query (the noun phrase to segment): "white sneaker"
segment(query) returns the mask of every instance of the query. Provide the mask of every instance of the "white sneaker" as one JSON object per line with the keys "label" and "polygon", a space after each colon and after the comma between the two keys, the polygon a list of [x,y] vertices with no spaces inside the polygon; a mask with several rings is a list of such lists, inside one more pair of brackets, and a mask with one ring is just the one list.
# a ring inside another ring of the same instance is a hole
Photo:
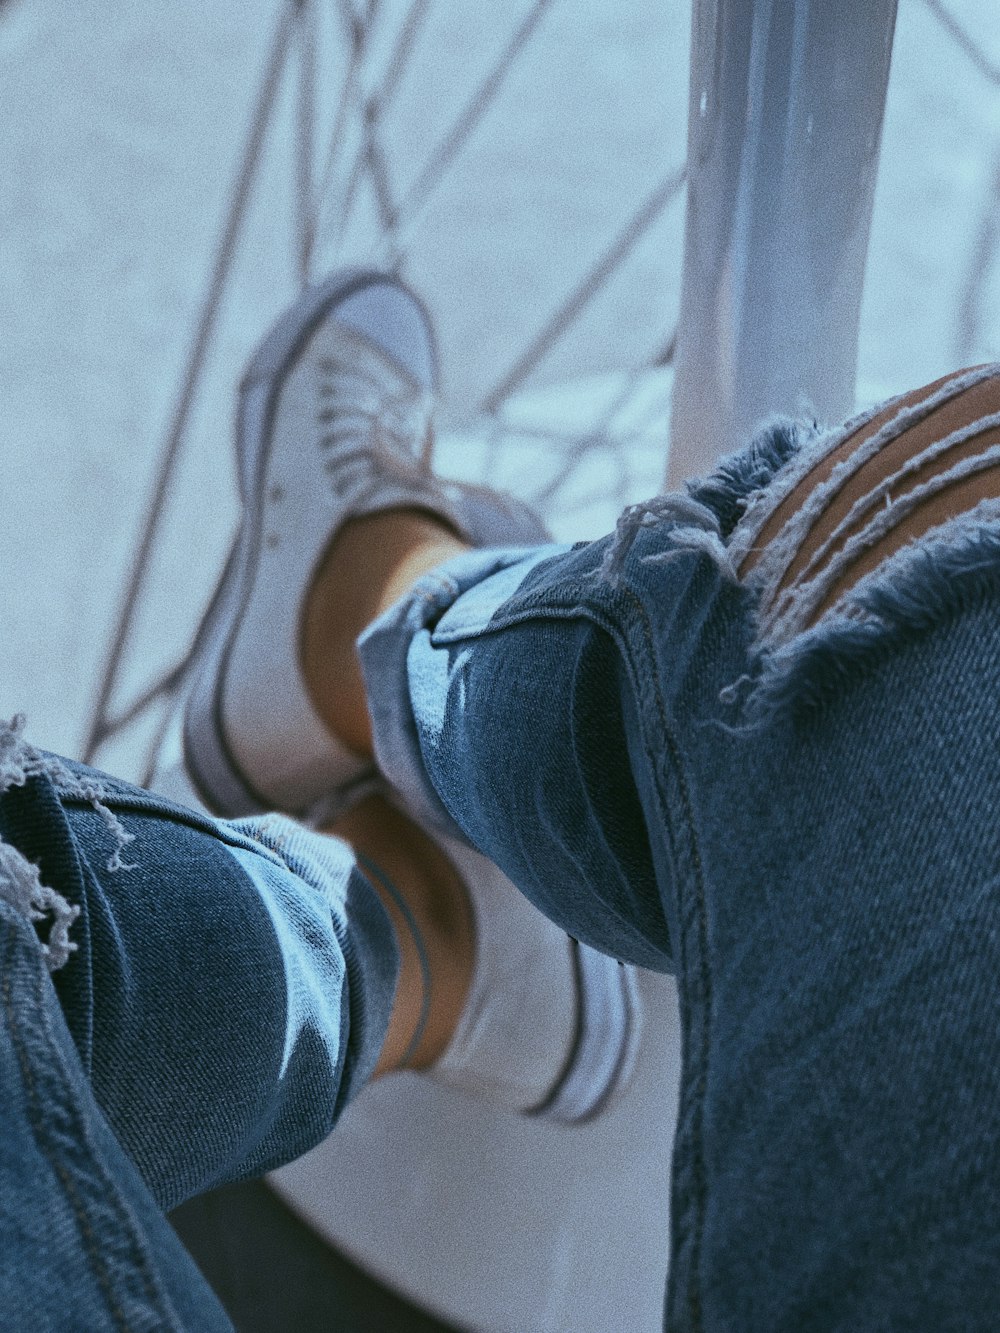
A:
{"label": "white sneaker", "polygon": [[229,817],[279,809],[296,815],[308,811],[319,798],[348,788],[371,772],[371,766],[332,738],[308,698],[299,663],[300,623],[304,600],[319,561],[345,519],[396,507],[419,507],[440,515],[475,545],[521,545],[548,541],[544,528],[525,505],[489,489],[441,483],[429,468],[431,409],[437,382],[437,361],[430,319],[422,303],[398,278],[352,269],[308,290],[268,335],[252,359],[241,386],[237,427],[237,461],[244,512],[240,531],[195,644],[184,722],[185,765],[202,801],[215,813]]}
{"label": "white sneaker", "polygon": [[426,1073],[436,1081],[524,1114],[574,1126],[587,1123],[609,1109],[630,1084],[641,1036],[641,1007],[635,970],[571,938],[534,907],[493,863],[463,843],[434,835],[463,880],[473,906],[476,926],[476,963],[469,998],[447,1051]]}
{"label": "white sneaker", "polygon": [[[450,861],[468,894],[474,919],[475,961],[468,998],[446,1051],[421,1075],[471,1096],[525,1115],[568,1125],[586,1124],[612,1107],[631,1084],[643,1025],[636,970],[575,940],[541,913],[492,862],[465,843],[434,830],[427,833]],[[382,778],[356,784],[346,804],[376,793],[406,811]],[[362,872],[390,888],[383,871],[369,862],[361,862]],[[319,828],[329,823],[323,803],[308,822]]]}

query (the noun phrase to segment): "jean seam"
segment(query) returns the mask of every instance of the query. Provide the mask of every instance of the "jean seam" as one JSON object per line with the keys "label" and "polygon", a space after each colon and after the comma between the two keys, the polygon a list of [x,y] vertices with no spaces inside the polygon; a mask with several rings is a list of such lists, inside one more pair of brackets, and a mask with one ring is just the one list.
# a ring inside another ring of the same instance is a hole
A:
{"label": "jean seam", "polygon": [[[44,1145],[49,1136],[40,1109],[41,1098],[20,1030],[10,986],[10,961],[14,946],[12,941],[7,941],[2,993],[12,1039],[25,1083],[30,1124],[35,1138],[60,1181],[77,1223],[87,1256],[117,1326],[126,1333],[130,1326],[126,1315],[119,1302],[100,1248],[96,1243],[86,1209],[71,1174]],[[142,1253],[133,1250],[132,1259],[144,1285],[146,1300],[162,1315],[166,1315],[157,1285]],[[92,1153],[93,1168],[103,1177],[114,1200],[111,1206],[126,1229],[133,1230],[129,1216],[122,1219],[119,1194],[97,1160],[96,1154]],[[43,974],[37,971],[34,998],[40,1011],[44,1011],[44,998],[41,994]],[[71,1112],[72,1118],[79,1120],[79,1114],[75,1106]],[[85,1128],[80,1135],[81,1144],[87,1141]]]}
{"label": "jean seam", "polygon": [[[258,853],[276,864],[285,864],[280,857],[263,843],[246,835],[234,832],[226,823],[151,797],[147,802],[137,798],[122,798],[111,793],[103,796],[103,803],[116,813],[154,817],[187,827],[205,834],[226,845]],[[90,801],[56,791],[62,805],[87,810],[93,808]],[[261,818],[266,817],[249,815],[242,818]]]}
{"label": "jean seam", "polygon": [[[683,823],[695,892],[694,910],[677,910],[683,937],[677,941],[679,969],[689,976],[692,969],[685,965],[694,953],[698,967],[701,1011],[697,1061],[690,1092],[693,1126],[689,1192],[682,1192],[675,1177],[674,1194],[683,1209],[694,1208],[691,1225],[690,1293],[688,1297],[692,1330],[704,1327],[698,1276],[705,1221],[707,1188],[704,1162],[703,1109],[709,1055],[712,990],[707,948],[708,920],[704,891],[704,871],[694,822],[689,783],[685,774],[680,747],[670,726],[666,706],[655,669],[654,636],[646,609],[634,592],[621,584],[611,593],[612,601],[628,601],[630,609],[637,612],[642,631],[641,652],[648,669],[639,672],[633,653],[633,641],[610,610],[598,609],[593,603],[594,585],[582,583],[561,588],[555,598],[551,589],[525,599],[525,603],[477,630],[467,629],[451,641],[480,637],[537,619],[586,619],[610,636],[619,647],[632,687],[640,698],[645,688],[652,692],[660,732],[678,790],[680,809],[675,812],[659,778],[658,749],[643,735],[643,743],[654,780],[667,835],[676,854],[677,844],[673,829],[678,817]],[[682,1007],[685,1050],[694,1048],[690,1035],[690,1004]],[[676,1217],[672,1221],[672,1247],[677,1251]],[[681,857],[677,854],[675,870],[680,867]]]}
{"label": "jean seam", "polygon": [[[692,1104],[692,1139],[690,1195],[675,1189],[675,1195],[685,1208],[693,1207],[692,1236],[688,1301],[693,1329],[703,1328],[703,1313],[699,1283],[699,1271],[705,1220],[707,1188],[704,1158],[703,1128],[704,1104],[711,1038],[710,1019],[712,1004],[712,987],[707,948],[708,918],[704,890],[704,872],[693,815],[689,783],[685,773],[680,747],[669,724],[666,706],[656,671],[652,627],[644,605],[631,589],[619,586],[618,595],[627,599],[641,624],[647,670],[640,674],[633,659],[630,637],[622,632],[623,653],[633,688],[638,692],[642,681],[654,699],[660,734],[668,753],[682,808],[679,812],[687,838],[695,895],[694,912],[684,911],[678,895],[678,919],[682,927],[679,962],[695,953],[700,977],[700,1029],[696,1071],[689,1094]],[[670,829],[670,802],[661,782],[655,749],[644,740],[665,824]],[[690,1004],[685,1004],[684,1038],[690,1037]],[[672,1246],[677,1251],[677,1218],[672,1219]],[[672,1285],[675,1271],[672,1265],[669,1281]],[[684,966],[685,975],[690,975],[691,968]],[[693,1051],[693,1039],[687,1049]]]}

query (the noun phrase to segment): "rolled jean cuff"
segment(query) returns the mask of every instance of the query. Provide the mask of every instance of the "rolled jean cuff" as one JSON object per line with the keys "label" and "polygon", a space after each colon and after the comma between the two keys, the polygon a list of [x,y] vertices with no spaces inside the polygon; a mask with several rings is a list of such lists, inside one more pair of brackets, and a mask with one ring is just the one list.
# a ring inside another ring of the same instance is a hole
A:
{"label": "rolled jean cuff", "polygon": [[530,572],[541,562],[572,548],[568,546],[548,545],[537,547],[472,550],[434,569],[415,583],[410,592],[364,630],[356,641],[371,721],[375,757],[379,768],[417,822],[451,837],[466,840],[433,786],[423,760],[414,709],[414,696],[420,695],[424,734],[442,726],[447,702],[446,665],[429,650],[432,630],[447,611],[466,609],[480,623],[517,591]]}
{"label": "rolled jean cuff", "polygon": [[[389,1026],[398,977],[399,955],[393,925],[381,899],[358,865],[353,849],[339,838],[315,832],[282,815],[272,814],[229,821],[227,825],[274,854],[275,865],[255,851],[230,849],[252,879],[270,916],[285,957],[288,977],[288,1031],[303,1029],[307,1020],[330,1040],[339,1035],[343,1066],[332,1108],[334,1121],[368,1081],[377,1064]],[[337,985],[337,956],[330,950],[326,927],[327,912],[343,958],[347,986]],[[301,892],[300,881],[316,892],[315,900]]]}

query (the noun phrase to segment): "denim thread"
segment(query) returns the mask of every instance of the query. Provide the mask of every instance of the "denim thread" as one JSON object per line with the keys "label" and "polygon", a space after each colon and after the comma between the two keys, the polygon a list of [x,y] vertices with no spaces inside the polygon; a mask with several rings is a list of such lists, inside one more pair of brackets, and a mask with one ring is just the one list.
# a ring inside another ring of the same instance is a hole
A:
{"label": "denim thread", "polygon": [[[49,1143],[51,1135],[44,1110],[60,1106],[75,1122],[73,1137],[78,1144],[87,1143],[89,1136],[75,1106],[54,1095],[54,1089],[43,1095],[36,1081],[11,991],[10,982],[13,941],[6,941],[3,985],[3,1000],[12,1039],[25,1084],[33,1133],[48,1162],[56,1172],[79,1228],[85,1251],[117,1326],[126,1333],[133,1327],[117,1296],[109,1271],[105,1252],[108,1242],[97,1243],[78,1184]],[[92,1149],[89,1158],[105,1189],[109,1207],[118,1215],[120,1241],[127,1246],[132,1264],[142,1282],[144,1299],[159,1311],[164,1329],[181,1327],[164,1293],[159,1291],[146,1257],[135,1243],[139,1234],[136,1222],[122,1206],[123,1202]],[[44,1013],[43,973],[36,970],[33,977],[35,990],[31,998],[35,1012]],[[51,1039],[45,1043],[49,1056],[62,1063]]]}
{"label": "denim thread", "polygon": [[[851,456],[836,465],[827,479],[812,490],[765,548],[751,576],[752,581],[763,586],[773,582],[775,586],[816,519],[847,480],[888,443],[909,427],[917,424],[953,397],[998,374],[994,365],[980,368],[954,378],[926,399],[902,408]],[[842,443],[881,412],[901,401],[902,394],[886,403],[878,404],[832,430],[820,433],[799,450],[768,486],[750,499],[743,517],[733,532],[729,543],[734,563],[739,566],[752,551],[759,549],[754,544],[767,521],[801,481],[805,480],[817,465]]]}
{"label": "denim thread", "polygon": [[[682,819],[687,838],[694,901],[677,914],[682,925],[681,960],[688,978],[693,973],[687,959],[688,947],[698,957],[700,1028],[695,1075],[689,1087],[687,1079],[681,1079],[686,1099],[690,1102],[691,1204],[694,1215],[691,1223],[687,1302],[694,1331],[704,1327],[699,1275],[707,1201],[707,1181],[704,1158],[703,1121],[711,1042],[712,982],[708,959],[708,918],[704,887],[704,872],[694,821],[690,787],[684,772],[680,747],[670,727],[655,662],[653,634],[646,608],[629,588],[620,590],[637,616],[644,642],[647,669],[638,673],[631,654],[632,642],[626,638],[626,659],[634,689],[643,681],[653,697],[662,740],[672,761],[670,767],[678,789]],[[662,786],[654,747],[646,748],[661,805],[661,817],[665,822],[672,805]],[[674,1293],[675,1306],[682,1298],[675,1284],[675,1267],[671,1265],[669,1292]],[[685,1037],[690,1033],[691,988],[687,989]],[[681,1241],[675,1230],[672,1246],[676,1254],[680,1252]],[[685,1064],[695,1042],[685,1042]],[[678,1119],[678,1139],[685,1116],[682,1111]],[[685,1195],[678,1187],[674,1197],[681,1201]],[[675,868],[682,868],[679,856]]]}
{"label": "denim thread", "polygon": [[885,660],[892,653],[978,605],[1000,587],[1000,503],[988,500],[901,548],[859,580],[841,602],[812,627],[802,630],[785,644],[758,643],[749,660],[749,670],[719,692],[719,703],[735,708],[735,722],[711,719],[708,723],[736,735],[758,730],[781,711],[804,712],[823,705],[835,694]]}

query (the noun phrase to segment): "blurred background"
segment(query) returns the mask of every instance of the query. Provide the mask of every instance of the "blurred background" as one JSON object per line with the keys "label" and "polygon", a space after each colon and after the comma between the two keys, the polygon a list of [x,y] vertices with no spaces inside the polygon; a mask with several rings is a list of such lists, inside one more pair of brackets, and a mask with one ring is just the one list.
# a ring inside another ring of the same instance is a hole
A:
{"label": "blurred background", "polygon": [[[314,0],[300,25],[281,0],[156,5],[149,0],[7,0],[0,8],[1,425],[7,504],[1,531],[3,622],[0,709],[26,711],[35,740],[68,755],[81,754],[165,448],[176,441],[175,463],[111,708],[125,708],[183,653],[217,577],[237,519],[231,451],[232,395],[247,353],[299,288],[306,214],[313,278],[344,262],[396,262],[433,309],[445,372],[441,461],[453,470],[484,471],[540,501],[560,533],[585,537],[606,529],[623,502],[657,491],[664,473],[671,373],[668,360],[680,301],[690,14],[685,0],[619,0],[615,6],[559,0],[512,0],[501,6],[464,6],[452,0]],[[900,390],[999,351],[1000,28],[989,0],[900,0],[860,330],[859,402]],[[146,734],[127,737],[97,757],[115,770],[134,774]],[[212,314],[197,367],[191,355],[206,310]],[[257,142],[247,149],[275,66]]]}
{"label": "blurred background", "polygon": [[[7,0],[0,4],[0,434],[7,501],[0,530],[0,713],[26,712],[34,742],[139,780],[170,713],[176,672],[219,574],[238,519],[231,440],[234,393],[246,356],[303,283],[347,262],[396,266],[426,300],[437,323],[444,374],[438,464],[453,475],[499,482],[539,505],[561,539],[606,532],[624,504],[663,489],[682,264],[691,6],[683,0],[515,0],[489,7],[446,0],[253,0],[205,5],[198,0]],[[861,317],[857,395],[859,406],[1000,353],[1000,30],[992,0],[899,0]],[[480,1317],[457,1291],[438,1310],[472,1328],[578,1328],[565,1301],[540,1312],[538,1294],[511,1298]],[[667,1227],[662,1208],[638,1220],[637,1271],[659,1265],[643,1295],[649,1328],[656,1326]],[[669,1155],[669,1115],[646,1147],[661,1196]],[[670,1097],[670,1061],[651,1052],[646,1095]],[[368,1292],[351,1327],[396,1328]],[[212,1231],[201,1212],[202,1244],[252,1208],[245,1195]],[[666,1024],[674,1000],[654,978],[651,1002]],[[406,1119],[438,1113],[415,1092]],[[416,1297],[427,1283],[382,1272]],[[308,1243],[293,1231],[284,1263]],[[356,1132],[360,1161],[371,1125]]]}

